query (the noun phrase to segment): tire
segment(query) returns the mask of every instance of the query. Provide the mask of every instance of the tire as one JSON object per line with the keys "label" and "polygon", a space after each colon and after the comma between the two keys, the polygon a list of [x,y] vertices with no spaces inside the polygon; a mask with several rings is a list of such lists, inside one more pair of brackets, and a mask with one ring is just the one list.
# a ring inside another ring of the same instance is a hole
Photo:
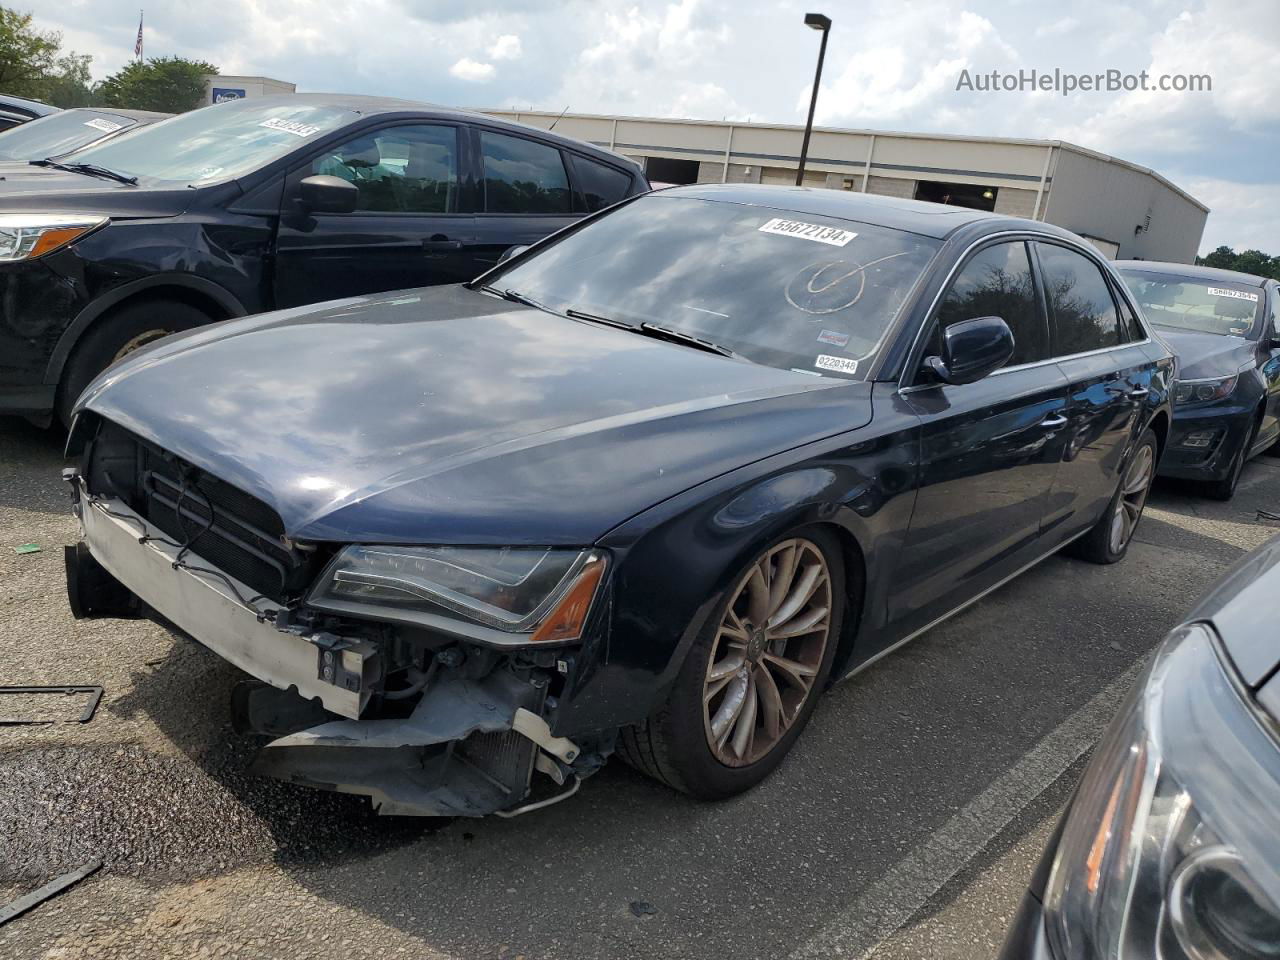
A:
{"label": "tire", "polygon": [[164,300],[149,300],[132,304],[126,304],[101,316],[76,345],[63,371],[59,387],[56,413],[64,426],[69,427],[71,412],[77,399],[93,379],[114,362],[133,350],[173,333],[210,323],[213,318],[196,308],[176,301]]}
{"label": "tire", "polygon": [[[668,785],[700,799],[721,799],[741,793],[761,781],[777,767],[807,723],[829,676],[843,626],[848,593],[842,551],[836,536],[818,525],[799,528],[774,541],[737,572],[689,652],[665,701],[645,723],[621,731],[618,752],[631,766]],[[789,581],[796,592],[783,592],[764,617],[752,617],[753,571],[762,563],[775,580],[787,566],[787,550],[794,550]],[[825,630],[774,638],[750,625],[752,620],[776,618],[804,589],[803,578],[818,567],[818,587],[773,630],[801,629],[825,605]],[[736,688],[744,705],[726,729],[720,747],[713,746],[721,710],[728,711]],[[733,673],[712,679],[712,668],[727,665],[737,655],[743,661]],[[797,665],[813,671],[807,689],[803,690],[791,672]],[[741,642],[734,637],[732,623],[748,623]],[[734,747],[744,729],[749,742],[741,753]],[[720,686],[704,710],[704,693],[714,685]]]}
{"label": "tire", "polygon": [[1199,486],[1203,495],[1214,500],[1229,501],[1234,497],[1245,464],[1249,459],[1249,452],[1254,443],[1259,423],[1255,420],[1244,441],[1233,460],[1226,476],[1218,480],[1204,482]]}
{"label": "tire", "polygon": [[[1122,559],[1126,554],[1141,517],[1155,474],[1158,457],[1158,441],[1153,431],[1147,428],[1141,436],[1124,468],[1116,492],[1102,516],[1088,532],[1069,546],[1068,552],[1081,559],[1098,564],[1113,564]],[[1127,528],[1117,537],[1117,525],[1122,521]],[[1120,521],[1118,512],[1123,510],[1125,519]]]}

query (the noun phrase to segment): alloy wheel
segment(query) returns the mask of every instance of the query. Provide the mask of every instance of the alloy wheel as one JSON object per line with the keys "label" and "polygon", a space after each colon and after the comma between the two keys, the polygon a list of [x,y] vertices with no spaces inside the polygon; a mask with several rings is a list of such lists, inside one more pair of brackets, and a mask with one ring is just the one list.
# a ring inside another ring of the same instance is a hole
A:
{"label": "alloy wheel", "polygon": [[123,344],[113,357],[111,363],[118,362],[126,356],[140,348],[169,335],[171,331],[163,329],[152,329],[139,334],[131,338]]}
{"label": "alloy wheel", "polygon": [[833,584],[826,559],[820,548],[808,539],[794,538],[773,546],[751,566],[736,584],[714,640],[705,676],[703,695],[704,728],[710,750],[721,763],[740,767],[758,761],[774,748],[797,719],[812,694],[830,641]]}
{"label": "alloy wheel", "polygon": [[1112,521],[1109,539],[1109,545],[1112,552],[1117,554],[1121,552],[1132,537],[1143,509],[1153,479],[1154,469],[1154,452],[1150,444],[1142,444],[1125,473]]}

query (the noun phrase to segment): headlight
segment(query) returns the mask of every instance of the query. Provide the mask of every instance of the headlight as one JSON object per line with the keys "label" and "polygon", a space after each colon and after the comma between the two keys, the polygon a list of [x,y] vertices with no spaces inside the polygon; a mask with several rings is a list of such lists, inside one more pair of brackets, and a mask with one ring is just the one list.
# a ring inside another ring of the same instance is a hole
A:
{"label": "headlight", "polygon": [[1066,822],[1046,894],[1048,932],[1059,960],[1273,960],[1280,954],[1280,748],[1227,675],[1209,629],[1198,625],[1180,629],[1158,652],[1146,678],[1129,697],[1086,772]]}
{"label": "headlight", "polygon": [[1175,404],[1199,403],[1222,399],[1231,394],[1238,380],[1238,375],[1232,375],[1227,377],[1190,380],[1176,382],[1174,397]]}
{"label": "headlight", "polygon": [[0,214],[0,261],[10,262],[37,258],[68,244],[101,225],[108,219],[100,216],[71,214],[61,215]]}
{"label": "headlight", "polygon": [[451,546],[410,547],[354,546],[345,548],[327,569],[308,601],[321,608],[359,604],[370,614],[379,607],[395,619],[417,620],[429,624],[432,616],[444,613],[455,614],[507,633],[523,634],[527,642],[569,641],[579,637],[606,566],[605,554],[591,550],[532,547],[467,547]]}

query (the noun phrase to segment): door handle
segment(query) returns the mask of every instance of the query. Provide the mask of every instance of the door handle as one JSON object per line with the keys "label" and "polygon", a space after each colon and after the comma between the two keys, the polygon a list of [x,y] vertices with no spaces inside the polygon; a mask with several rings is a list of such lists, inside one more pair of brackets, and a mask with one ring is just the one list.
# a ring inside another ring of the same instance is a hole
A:
{"label": "door handle", "polygon": [[1041,421],[1040,426],[1047,429],[1056,429],[1065,426],[1068,422],[1068,417],[1061,415],[1055,415]]}
{"label": "door handle", "polygon": [[430,252],[452,251],[461,250],[463,245],[461,240],[452,240],[442,237],[433,237],[433,238],[422,241],[422,250]]}

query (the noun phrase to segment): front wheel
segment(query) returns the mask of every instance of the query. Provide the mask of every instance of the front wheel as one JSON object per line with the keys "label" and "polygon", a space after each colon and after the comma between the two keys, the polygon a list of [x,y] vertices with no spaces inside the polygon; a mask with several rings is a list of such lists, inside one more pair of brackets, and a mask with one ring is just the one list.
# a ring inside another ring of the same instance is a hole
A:
{"label": "front wheel", "polygon": [[1140,438],[1123,473],[1115,495],[1103,515],[1089,532],[1072,544],[1069,552],[1089,562],[1107,564],[1118,562],[1126,553],[1142,514],[1155,474],[1158,451],[1158,444],[1154,431],[1147,429]]}
{"label": "front wheel", "polygon": [[779,764],[807,722],[831,669],[845,612],[846,590],[843,556],[837,539],[824,528],[805,526],[772,543],[741,569],[689,652],[666,702],[642,725],[623,731],[619,751],[632,766],[675,788],[704,799],[726,798],[754,786]]}

